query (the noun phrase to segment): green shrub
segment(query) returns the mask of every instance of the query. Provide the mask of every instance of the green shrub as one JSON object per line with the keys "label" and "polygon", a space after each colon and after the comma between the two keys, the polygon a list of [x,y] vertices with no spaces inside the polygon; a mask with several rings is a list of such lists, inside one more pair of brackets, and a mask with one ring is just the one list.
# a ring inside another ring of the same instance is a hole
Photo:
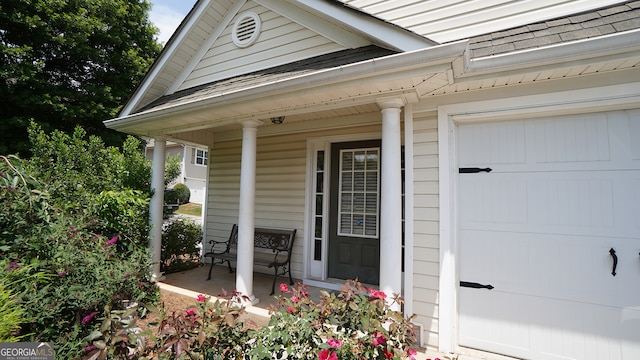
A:
{"label": "green shrub", "polygon": [[203,234],[202,227],[191,220],[182,218],[178,218],[166,224],[163,228],[161,251],[161,270],[166,273],[171,273],[191,268],[196,267],[200,264],[200,246]]}
{"label": "green shrub", "polygon": [[[27,161],[14,156],[0,157],[0,258],[6,261],[0,272],[0,283],[5,294],[11,294],[11,300],[5,304],[11,317],[25,309],[20,316],[20,341],[54,341],[58,359],[76,359],[82,357],[84,340],[94,329],[100,315],[107,309],[119,308],[123,299],[153,304],[158,300],[158,288],[150,282],[149,270],[151,259],[148,249],[148,212],[146,205],[149,196],[147,162],[135,147],[137,140],[131,138],[122,150],[107,148],[96,138],[85,139],[84,131],[78,130],[71,136],[57,132],[49,136],[36,129],[30,129],[34,142],[34,157]],[[6,328],[16,328],[14,323]]]}
{"label": "green shrub", "polygon": [[183,184],[176,184],[173,188],[179,204],[184,204],[189,202],[190,198],[190,190],[187,185]]}
{"label": "green shrub", "polygon": [[[291,289],[285,284],[281,284],[281,290],[290,297],[279,297],[279,309],[272,312],[269,326],[262,329],[252,336],[255,340],[251,344],[249,354],[251,359],[272,359],[276,358],[299,359],[339,359],[343,360],[372,359],[413,359],[416,352],[411,347],[416,339],[411,320],[404,317],[402,313],[391,309],[385,294],[381,291],[367,288],[356,281],[347,281],[338,294],[323,292],[320,302],[316,303],[309,297],[303,284]],[[394,294],[392,302],[402,304],[402,299]]]}

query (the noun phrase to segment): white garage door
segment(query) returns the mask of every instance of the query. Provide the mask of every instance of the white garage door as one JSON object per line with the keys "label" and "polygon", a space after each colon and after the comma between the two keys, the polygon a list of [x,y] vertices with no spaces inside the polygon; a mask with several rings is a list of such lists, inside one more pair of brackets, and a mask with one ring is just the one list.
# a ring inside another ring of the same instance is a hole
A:
{"label": "white garage door", "polygon": [[[528,359],[640,359],[640,110],[632,110],[513,121],[458,125],[459,197],[460,285],[459,300],[459,342],[461,346]],[[491,172],[479,171],[473,168],[491,168]]]}

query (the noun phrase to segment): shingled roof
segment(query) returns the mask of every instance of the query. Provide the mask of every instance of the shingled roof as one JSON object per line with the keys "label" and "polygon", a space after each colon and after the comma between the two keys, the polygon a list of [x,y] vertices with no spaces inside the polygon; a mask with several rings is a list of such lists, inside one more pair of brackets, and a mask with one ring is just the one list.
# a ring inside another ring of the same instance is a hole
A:
{"label": "shingled roof", "polygon": [[627,1],[622,3],[586,12],[540,22],[470,38],[471,58],[484,57],[522,50],[601,36],[640,28],[640,1]]}
{"label": "shingled roof", "polygon": [[162,97],[144,107],[136,112],[142,112],[152,109],[159,109],[169,107],[174,105],[192,102],[218,94],[225,93],[258,85],[271,83],[281,80],[323,70],[394,54],[398,52],[371,45],[353,49],[349,49],[318,56],[295,62],[229,78],[176,92]]}

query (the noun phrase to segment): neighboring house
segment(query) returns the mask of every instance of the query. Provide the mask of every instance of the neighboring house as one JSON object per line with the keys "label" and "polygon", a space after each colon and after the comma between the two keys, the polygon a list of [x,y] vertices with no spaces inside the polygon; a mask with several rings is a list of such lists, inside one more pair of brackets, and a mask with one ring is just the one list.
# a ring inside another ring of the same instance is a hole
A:
{"label": "neighboring house", "polygon": [[[205,204],[206,185],[208,158],[208,151],[206,146],[194,146],[171,142],[167,142],[165,152],[166,156],[179,156],[181,163],[181,174],[173,183],[169,184],[170,188],[179,183],[185,184],[189,187],[191,195],[190,202],[200,204]],[[154,151],[154,139],[149,139],[145,149],[145,155],[147,159],[152,160]]]}
{"label": "neighboring house", "polygon": [[[227,239],[233,223],[239,223],[239,247],[250,254],[254,225],[298,229],[292,262],[294,276],[308,284],[333,288],[343,279],[357,277],[387,292],[403,293],[405,314],[416,314],[423,345],[447,353],[488,358],[498,354],[527,359],[640,359],[640,3],[636,1],[436,1],[201,0],[194,6],[119,116],[105,123],[115,130],[156,138],[156,149],[167,140],[197,144],[209,149],[208,196],[206,204],[205,239]],[[237,266],[237,289],[253,296],[253,265],[242,257]],[[152,200],[153,221],[158,221],[158,200]],[[155,233],[152,247],[157,257],[160,241]],[[161,164],[153,164],[156,177]]]}

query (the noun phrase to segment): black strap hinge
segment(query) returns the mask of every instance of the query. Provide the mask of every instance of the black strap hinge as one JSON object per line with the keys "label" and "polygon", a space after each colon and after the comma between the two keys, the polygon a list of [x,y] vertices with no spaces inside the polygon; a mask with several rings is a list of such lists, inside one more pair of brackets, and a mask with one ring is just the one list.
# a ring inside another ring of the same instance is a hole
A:
{"label": "black strap hinge", "polygon": [[494,287],[491,285],[485,285],[478,283],[471,282],[467,282],[461,281],[460,283],[460,287],[464,287],[480,289],[485,289],[492,290]]}
{"label": "black strap hinge", "polygon": [[470,168],[459,168],[459,173],[475,173],[486,172],[488,173],[492,171],[492,169],[490,168],[481,168],[474,167]]}

